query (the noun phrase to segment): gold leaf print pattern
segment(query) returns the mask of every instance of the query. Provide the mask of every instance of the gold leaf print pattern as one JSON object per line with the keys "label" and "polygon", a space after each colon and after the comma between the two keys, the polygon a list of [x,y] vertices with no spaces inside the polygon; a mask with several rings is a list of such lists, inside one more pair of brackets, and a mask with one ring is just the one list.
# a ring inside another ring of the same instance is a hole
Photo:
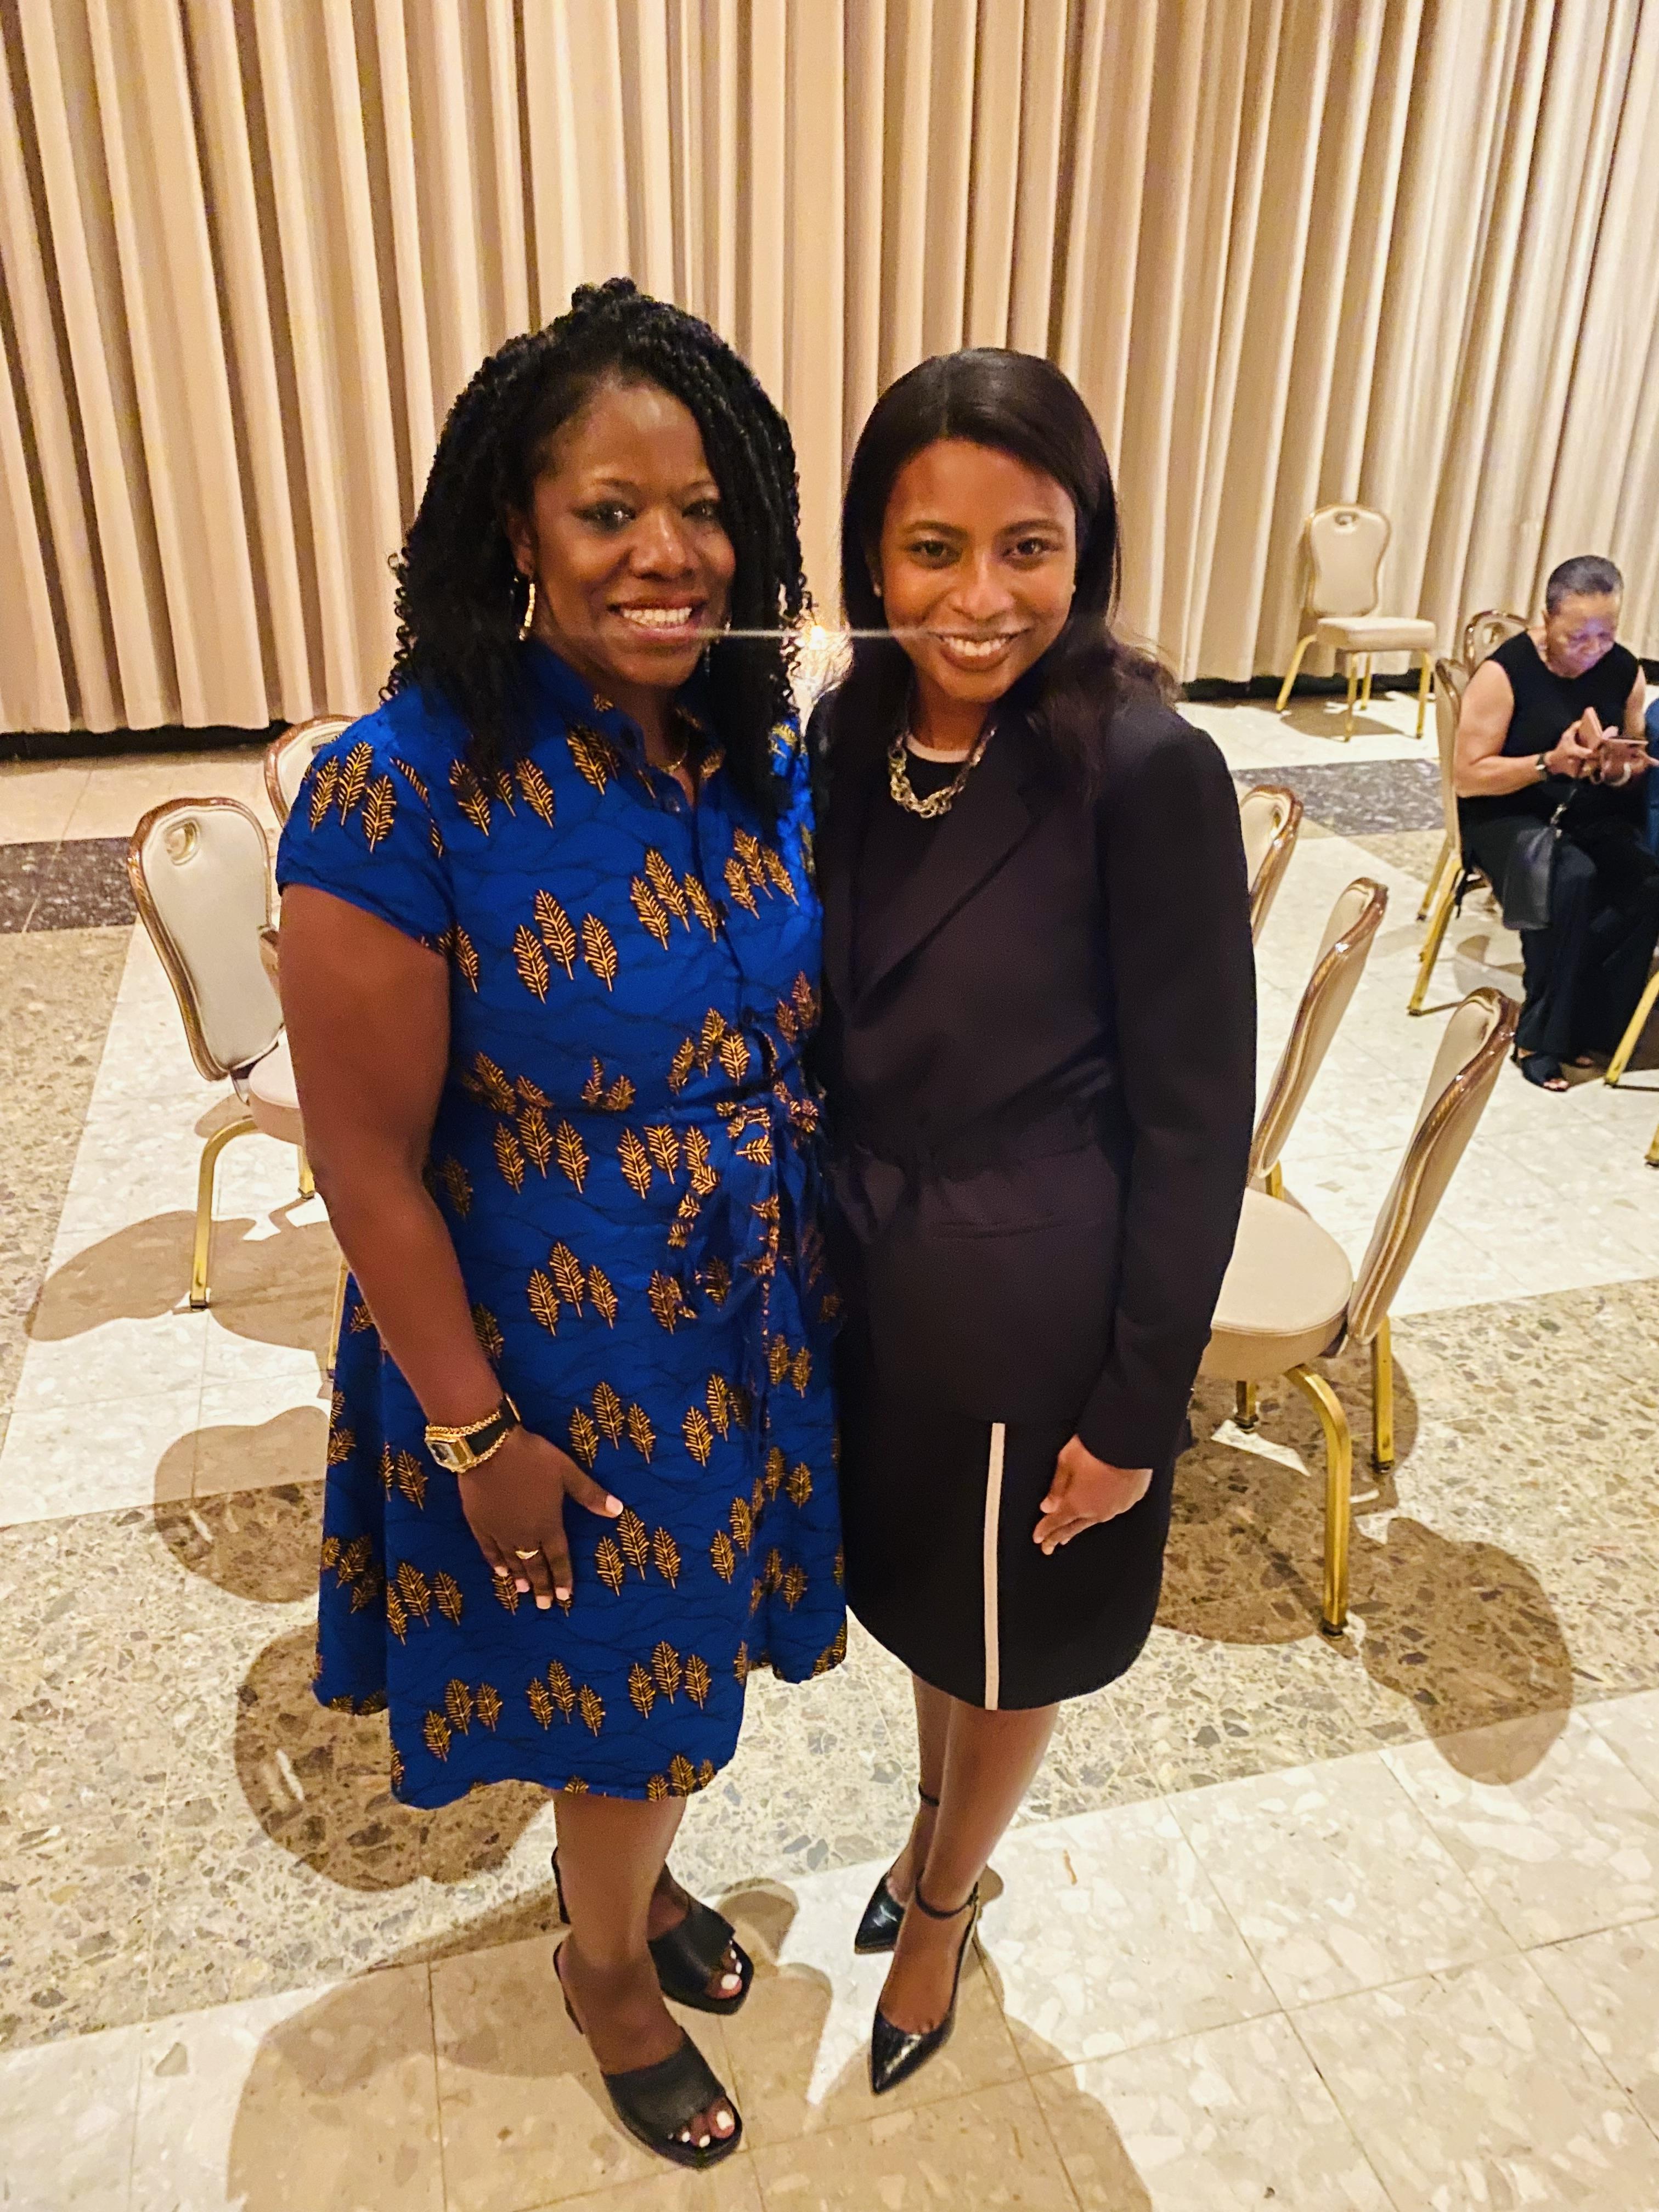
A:
{"label": "gold leaf print pattern", "polygon": [[440,1761],[447,1761],[451,1737],[451,1731],[443,1714],[435,1711],[428,1711],[423,1723],[423,1736],[428,1749]]}
{"label": "gold leaf print pattern", "polygon": [[651,1160],[664,1171],[672,1184],[680,1164],[681,1151],[679,1139],[672,1127],[666,1124],[646,1125],[645,1137]]}
{"label": "gold leaf print pattern", "polygon": [[309,802],[309,827],[314,831],[319,829],[331,808],[339,775],[338,757],[331,755],[318,763],[312,773]]}
{"label": "gold leaf print pattern", "polygon": [[577,948],[576,933],[563,906],[544,889],[535,894],[533,910],[535,922],[548,951],[568,977],[573,977]]}
{"label": "gold leaf print pattern", "polygon": [[647,1802],[665,1801],[669,1796],[668,1784],[665,1777],[660,1774],[653,1774],[647,1778],[646,1795]]}
{"label": "gold leaf print pattern", "polygon": [[614,939],[604,921],[591,913],[584,915],[580,932],[582,955],[585,963],[610,991],[614,986],[618,970],[618,960]]}
{"label": "gold leaf print pattern", "polygon": [[741,1082],[748,1073],[751,1058],[749,1045],[741,1034],[733,1030],[728,1030],[720,1041],[718,1049],[718,1055],[722,1067],[733,1082]]}
{"label": "gold leaf print pattern", "polygon": [[577,1407],[572,1411],[569,1424],[569,1437],[574,1455],[590,1473],[597,1459],[600,1441],[599,1431],[592,1416],[584,1408]]}
{"label": "gold leaf print pattern", "polygon": [[758,887],[763,885],[766,873],[763,861],[760,841],[749,830],[738,827],[733,833],[734,852],[750,881]]}
{"label": "gold leaf print pattern", "polygon": [[647,1292],[647,1303],[653,1317],[664,1329],[672,1334],[680,1321],[688,1317],[690,1311],[679,1283],[672,1276],[660,1270],[655,1270],[650,1277]]}
{"label": "gold leaf print pattern", "polygon": [[526,1162],[514,1130],[504,1125],[498,1125],[494,1133],[494,1151],[500,1171],[515,1194],[522,1191]]}
{"label": "gold leaf print pattern", "polygon": [[563,1786],[562,1793],[574,1796],[588,1794],[589,1785],[586,1781],[579,1777],[573,1776],[568,1778]]}
{"label": "gold leaf print pattern", "polygon": [[650,1547],[644,1522],[632,1509],[625,1508],[617,1522],[619,1548],[625,1561],[637,1571],[642,1580],[646,1578],[650,1556]]}
{"label": "gold leaf print pattern", "polygon": [[392,766],[403,776],[423,804],[430,806],[430,792],[425,780],[408,763],[400,757],[395,755],[390,756]]}
{"label": "gold leaf print pattern", "polygon": [[390,835],[396,814],[396,792],[389,776],[382,775],[368,789],[361,808],[361,818],[367,843],[371,852]]}
{"label": "gold leaf print pattern", "polygon": [[438,1165],[439,1180],[456,1214],[463,1219],[466,1218],[472,1202],[472,1188],[471,1180],[459,1160],[449,1155]]}
{"label": "gold leaf print pattern", "polygon": [[481,1684],[477,1693],[476,1701],[477,1717],[483,1726],[494,1733],[503,1709],[503,1703],[499,1694],[492,1686],[486,1682]]}
{"label": "gold leaf print pattern", "polygon": [[787,1462],[782,1449],[775,1445],[768,1452],[763,1477],[766,1496],[769,1500],[775,1498],[784,1480]]}
{"label": "gold leaf print pattern", "polygon": [[781,1589],[787,1607],[793,1612],[807,1589],[807,1577],[805,1571],[797,1563],[788,1568],[782,1577]]}
{"label": "gold leaf print pattern", "polygon": [[672,1795],[681,1797],[690,1796],[697,1787],[696,1771],[684,1754],[677,1753],[670,1762],[669,1780]]}
{"label": "gold leaf print pattern", "polygon": [[553,1156],[553,1137],[540,1107],[531,1106],[522,1109],[517,1118],[517,1132],[526,1158],[545,1177]]}
{"label": "gold leaf print pattern", "polygon": [[514,771],[520,788],[526,802],[549,828],[554,824],[556,810],[553,791],[544,774],[534,761],[526,758],[517,762]]}
{"label": "gold leaf print pattern", "polygon": [[412,1454],[405,1450],[398,1450],[394,1462],[398,1487],[401,1493],[419,1510],[423,1509],[427,1479],[424,1469]]}
{"label": "gold leaf print pattern", "polygon": [[644,1142],[633,1129],[624,1129],[618,1142],[617,1153],[623,1178],[641,1200],[647,1199],[653,1176],[651,1158]]}
{"label": "gold leaf print pattern", "polygon": [[662,906],[689,930],[690,922],[690,906],[684,891],[663,854],[656,848],[647,848],[644,859],[646,878]]}
{"label": "gold leaf print pattern", "polygon": [[753,1512],[749,1499],[739,1496],[732,1500],[729,1518],[732,1540],[738,1548],[746,1553],[752,1541],[754,1524]]}
{"label": "gold leaf print pattern", "polygon": [[730,1389],[724,1377],[716,1372],[709,1376],[706,1388],[705,1401],[710,1421],[723,1440],[728,1436],[732,1419],[732,1407]]}
{"label": "gold leaf print pattern", "polygon": [[486,837],[490,834],[491,818],[490,799],[470,763],[459,758],[450,765],[449,780],[461,813]]}
{"label": "gold leaf print pattern", "polygon": [[481,980],[481,963],[474,945],[466,931],[458,924],[452,924],[438,939],[439,949],[446,952],[473,992],[477,994]]}
{"label": "gold leaf print pattern", "polygon": [[672,1644],[663,1639],[654,1646],[652,1656],[653,1672],[657,1686],[671,1704],[681,1686],[683,1673],[679,1655]]}
{"label": "gold leaf print pattern", "polygon": [[547,1670],[547,1684],[553,1701],[567,1723],[572,1718],[576,1705],[576,1690],[564,1665],[557,1658],[550,1662]]}
{"label": "gold leaf print pattern", "polygon": [[787,1494],[792,1503],[798,1508],[804,1507],[811,1498],[812,1492],[812,1481],[810,1468],[803,1462],[796,1465],[789,1473],[787,1484]]}
{"label": "gold leaf print pattern", "polygon": [[628,1680],[629,1699],[642,1717],[648,1717],[656,1700],[657,1691],[650,1674],[641,1662],[635,1662],[630,1666]]}
{"label": "gold leaf print pattern", "polygon": [[427,1623],[432,1603],[430,1588],[424,1575],[410,1561],[405,1560],[400,1563],[396,1571],[395,1583],[398,1595],[410,1613],[418,1618],[423,1627]]}
{"label": "gold leaf print pattern", "polygon": [[614,1595],[619,1595],[626,1575],[620,1550],[613,1539],[607,1536],[599,1540],[595,1550],[595,1567],[600,1578]]}
{"label": "gold leaf print pattern", "polygon": [[567,732],[567,743],[573,760],[584,779],[603,796],[614,766],[614,756],[604,738],[596,733],[581,728],[572,728]]}
{"label": "gold leaf print pattern", "polygon": [[587,1271],[587,1290],[589,1300],[609,1327],[614,1327],[619,1310],[619,1301],[609,1279],[597,1265],[592,1265]]}
{"label": "gold leaf print pattern", "polygon": [[819,1656],[814,1664],[812,1674],[815,1678],[828,1672],[845,1661],[847,1648],[847,1628],[844,1621],[833,1642]]}
{"label": "gold leaf print pattern", "polygon": [[556,1133],[555,1150],[556,1161],[561,1170],[580,1194],[589,1164],[589,1157],[578,1133],[569,1121],[562,1121]]}
{"label": "gold leaf print pattern", "polygon": [[655,1431],[643,1408],[636,1402],[629,1402],[626,1418],[626,1426],[629,1441],[649,1465],[655,1440]]}
{"label": "gold leaf print pattern", "polygon": [[705,1705],[712,1686],[710,1671],[705,1661],[694,1653],[685,1660],[684,1677],[684,1686],[688,1695],[702,1710]]}
{"label": "gold leaf print pattern", "polygon": [[386,1595],[386,1607],[388,1626],[401,1643],[406,1641],[408,1621],[406,1610],[394,1587],[388,1585]]}
{"label": "gold leaf print pattern", "polygon": [[711,1542],[711,1560],[715,1571],[722,1580],[729,1583],[732,1580],[735,1571],[736,1555],[732,1539],[723,1529],[716,1532]]}
{"label": "gold leaf print pattern", "polygon": [[726,884],[734,901],[754,916],[758,917],[758,907],[746,872],[735,855],[726,861],[723,872]]}
{"label": "gold leaf print pattern", "polygon": [[554,1283],[562,1299],[572,1306],[580,1316],[586,1287],[584,1273],[573,1250],[561,1241],[554,1245],[550,1255],[549,1265]]}
{"label": "gold leaf print pattern", "polygon": [[546,1685],[537,1676],[527,1686],[526,1697],[532,1716],[544,1730],[550,1726],[554,1708]]}
{"label": "gold leaf print pattern", "polygon": [[668,947],[671,931],[670,918],[666,909],[644,877],[635,875],[630,883],[630,899],[642,927],[665,951]]}
{"label": "gold leaf print pattern", "polygon": [[605,1707],[599,1697],[590,1686],[584,1685],[580,1690],[578,1702],[581,1717],[592,1734],[597,1736],[600,1731],[605,1718]]}
{"label": "gold leaf print pattern", "polygon": [[717,1256],[710,1259],[697,1278],[706,1295],[717,1310],[722,1308],[730,1291],[732,1278],[729,1267],[724,1260]]}
{"label": "gold leaf print pattern", "polygon": [[559,1301],[551,1278],[544,1271],[537,1268],[530,1276],[527,1293],[529,1306],[533,1317],[552,1335],[556,1335]]}
{"label": "gold leaf print pattern", "polygon": [[623,1402],[617,1391],[608,1382],[601,1381],[595,1388],[592,1394],[593,1412],[602,1433],[613,1446],[620,1446],[624,1433],[626,1415]]}
{"label": "gold leaf print pattern", "polygon": [[582,1089],[581,1096],[584,1104],[611,1112],[624,1112],[635,1102],[635,1087],[631,1079],[623,1073],[607,1084],[602,1063],[596,1057],[592,1063],[592,1071]]}
{"label": "gold leaf print pattern", "polygon": [[744,1641],[740,1643],[733,1661],[733,1669],[736,1679],[740,1686],[745,1684],[751,1668],[751,1664],[747,1644]]}
{"label": "gold leaf print pattern", "polygon": [[719,1178],[711,1164],[710,1149],[708,1136],[702,1129],[692,1127],[686,1132],[684,1145],[690,1188],[699,1198],[708,1196],[718,1185]]}
{"label": "gold leaf print pattern", "polygon": [[659,1572],[672,1589],[676,1587],[682,1562],[679,1549],[674,1537],[665,1528],[659,1527],[653,1533],[652,1540],[652,1559]]}
{"label": "gold leaf print pattern", "polygon": [[761,848],[761,859],[767,876],[773,887],[780,890],[793,902],[799,902],[793,878],[780,854],[770,846]]}
{"label": "gold leaf print pattern", "polygon": [[684,1415],[682,1429],[688,1450],[700,1466],[707,1467],[712,1454],[714,1433],[707,1414],[698,1408],[692,1408]]}
{"label": "gold leaf print pattern", "polygon": [[804,1398],[810,1382],[811,1370],[811,1358],[808,1348],[804,1343],[796,1352],[791,1368],[790,1379],[797,1393]]}
{"label": "gold leaf print pattern", "polygon": [[712,938],[718,938],[720,924],[720,913],[702,883],[695,874],[689,872],[682,879],[686,897],[692,910]]}
{"label": "gold leaf print pattern", "polygon": [[365,792],[373,760],[373,748],[366,742],[359,742],[346,757],[340,772],[335,793],[340,822],[343,825],[350,813],[359,804]]}
{"label": "gold leaf print pattern", "polygon": [[677,1094],[683,1090],[695,1067],[696,1060],[696,1047],[693,1040],[686,1038],[672,1054],[667,1079],[670,1089]]}
{"label": "gold leaf print pattern", "polygon": [[449,1681],[446,1686],[445,1708],[447,1716],[456,1730],[464,1734],[468,1733],[472,1715],[472,1701],[469,1687],[464,1680],[455,1679]]}
{"label": "gold leaf print pattern", "polygon": [[514,1087],[501,1067],[485,1054],[479,1052],[475,1056],[467,1086],[483,1097],[496,1113],[511,1115],[515,1110],[518,1102]]}
{"label": "gold leaf print pattern", "polygon": [[790,1372],[791,1355],[787,1340],[781,1335],[771,1337],[767,1345],[768,1370],[770,1381],[775,1385],[781,1384]]}
{"label": "gold leaf print pattern", "polygon": [[464,1611],[464,1597],[459,1584],[447,1571],[440,1571],[433,1576],[432,1587],[434,1598],[439,1611],[453,1625],[459,1625]]}
{"label": "gold leaf print pattern", "polygon": [[514,942],[515,964],[521,981],[544,1004],[546,1000],[550,975],[546,955],[535,933],[526,925],[521,924],[515,930]]}

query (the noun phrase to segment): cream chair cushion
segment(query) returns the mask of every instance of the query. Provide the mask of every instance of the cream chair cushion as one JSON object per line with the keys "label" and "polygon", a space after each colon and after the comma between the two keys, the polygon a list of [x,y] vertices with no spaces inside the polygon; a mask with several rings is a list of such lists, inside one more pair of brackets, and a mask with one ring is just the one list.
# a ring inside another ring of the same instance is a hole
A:
{"label": "cream chair cushion", "polygon": [[1333,1349],[1343,1329],[1353,1280],[1342,1246],[1298,1207],[1250,1189],[1245,1194],[1238,1234],[1221,1291],[1200,1371],[1235,1382],[1267,1380]]}
{"label": "cream chair cushion", "polygon": [[1437,635],[1433,622],[1405,617],[1370,615],[1356,617],[1327,617],[1317,621],[1316,635],[1319,642],[1340,652],[1353,653],[1398,651],[1433,653],[1437,647]]}
{"label": "cream chair cushion", "polygon": [[265,1056],[234,1079],[237,1091],[261,1132],[297,1146],[303,1143],[303,1133],[289,1047],[285,1035]]}
{"label": "cream chair cushion", "polygon": [[1316,616],[1359,617],[1370,615],[1377,606],[1380,592],[1380,571],[1391,537],[1391,524],[1381,512],[1346,503],[1320,509],[1308,518],[1305,528],[1310,573],[1306,605]]}
{"label": "cream chair cushion", "polygon": [[1387,890],[1370,878],[1358,878],[1340,894],[1328,916],[1312,970],[1258,1121],[1251,1156],[1252,1173],[1261,1176],[1276,1163],[1355,993],[1387,908]]}
{"label": "cream chair cushion", "polygon": [[252,811],[234,800],[170,800],[143,817],[130,842],[129,866],[139,910],[174,987],[198,1071],[211,1081],[269,1053],[283,1026],[279,1001],[261,957],[260,936],[270,920],[270,858],[264,830]]}

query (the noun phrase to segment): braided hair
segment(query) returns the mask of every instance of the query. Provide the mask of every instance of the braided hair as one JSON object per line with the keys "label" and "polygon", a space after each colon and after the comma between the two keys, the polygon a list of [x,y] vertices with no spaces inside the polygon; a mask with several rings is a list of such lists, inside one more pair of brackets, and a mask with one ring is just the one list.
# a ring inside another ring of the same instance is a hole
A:
{"label": "braided hair", "polygon": [[518,641],[520,577],[505,527],[508,513],[527,511],[551,439],[608,375],[653,383],[682,402],[696,419],[737,562],[728,605],[733,629],[784,631],[775,637],[718,639],[707,661],[714,718],[732,783],[770,820],[776,806],[770,732],[793,711],[793,629],[809,604],[800,554],[796,461],[788,427],[745,362],[707,323],[617,277],[575,290],[568,311],[544,329],[511,338],[482,364],[449,410],[419,507],[395,561],[398,644],[384,696],[416,686],[443,698],[466,722],[475,765],[491,772],[524,750],[529,738],[524,659]]}

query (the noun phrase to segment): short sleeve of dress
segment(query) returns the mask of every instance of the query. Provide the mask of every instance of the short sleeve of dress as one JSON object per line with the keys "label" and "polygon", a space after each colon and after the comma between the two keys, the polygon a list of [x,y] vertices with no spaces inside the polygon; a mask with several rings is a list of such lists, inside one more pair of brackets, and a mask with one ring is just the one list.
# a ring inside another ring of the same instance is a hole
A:
{"label": "short sleeve of dress", "polygon": [[375,731],[374,720],[356,725],[319,750],[303,780],[282,836],[276,869],[280,890],[299,884],[323,890],[381,919],[407,936],[435,948],[454,919],[442,844],[424,779]]}

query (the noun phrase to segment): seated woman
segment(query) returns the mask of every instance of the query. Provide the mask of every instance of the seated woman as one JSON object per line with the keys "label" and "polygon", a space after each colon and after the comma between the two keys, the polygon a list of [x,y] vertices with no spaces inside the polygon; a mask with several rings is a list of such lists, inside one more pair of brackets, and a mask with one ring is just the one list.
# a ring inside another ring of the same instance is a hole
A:
{"label": "seated woman", "polygon": [[1547,927],[1522,931],[1525,993],[1515,1057],[1527,1079],[1551,1091],[1567,1088],[1563,1065],[1589,1066],[1590,1053],[1612,1054],[1644,988],[1659,929],[1659,866],[1646,848],[1644,680],[1637,656],[1615,641],[1624,580],[1611,560],[1584,555],[1561,563],[1548,578],[1543,620],[1505,641],[1470,678],[1459,718],[1455,771],[1463,852],[1501,896],[1519,834],[1565,806],[1553,872]]}

